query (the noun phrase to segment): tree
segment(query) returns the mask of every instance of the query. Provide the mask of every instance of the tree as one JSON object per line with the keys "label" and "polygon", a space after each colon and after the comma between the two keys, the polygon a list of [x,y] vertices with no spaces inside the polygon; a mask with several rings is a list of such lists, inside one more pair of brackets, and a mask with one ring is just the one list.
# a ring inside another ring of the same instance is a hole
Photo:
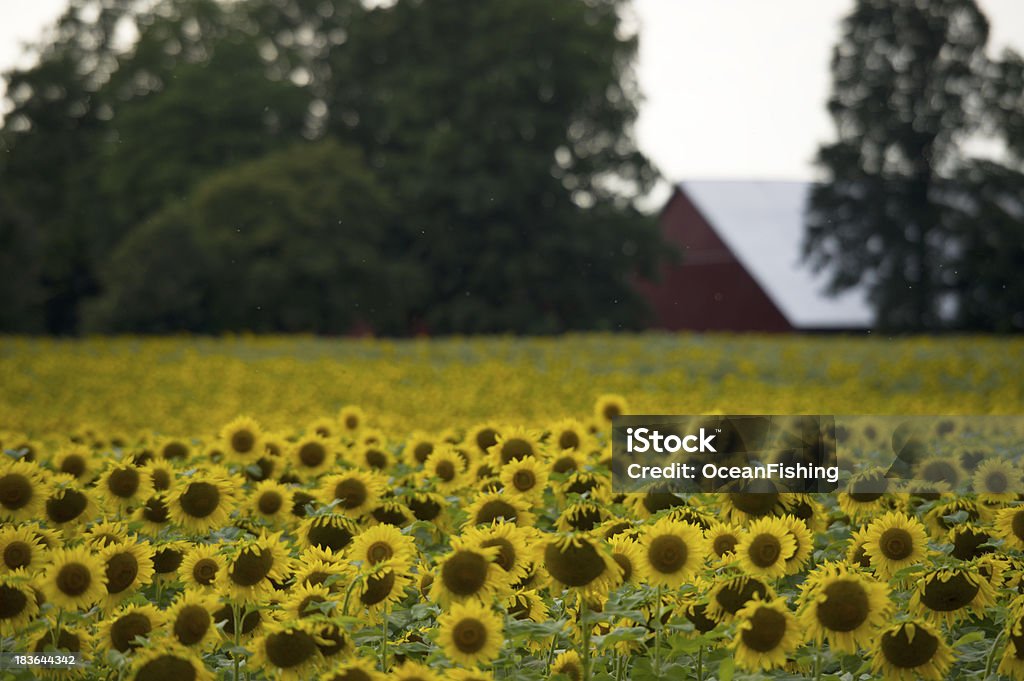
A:
{"label": "tree", "polygon": [[424,289],[416,266],[403,258],[391,239],[395,224],[394,203],[369,172],[358,152],[329,140],[312,145],[304,144],[223,170],[200,183],[182,202],[174,202],[130,234],[118,247],[104,271],[104,295],[87,306],[87,326],[90,330],[161,332],[180,330],[219,332],[229,330],[342,333],[362,324],[392,334],[408,325],[408,312]]}
{"label": "tree", "polygon": [[937,327],[949,322],[941,313],[942,302],[956,291],[944,270],[954,264],[948,242],[952,234],[940,195],[963,160],[959,142],[978,127],[983,111],[982,93],[986,84],[987,22],[973,0],[860,0],[843,23],[843,37],[833,52],[833,93],[828,105],[839,139],[820,148],[817,159],[827,178],[813,191],[808,209],[804,254],[815,269],[830,269],[833,293],[862,284],[866,286],[881,328],[910,330]]}

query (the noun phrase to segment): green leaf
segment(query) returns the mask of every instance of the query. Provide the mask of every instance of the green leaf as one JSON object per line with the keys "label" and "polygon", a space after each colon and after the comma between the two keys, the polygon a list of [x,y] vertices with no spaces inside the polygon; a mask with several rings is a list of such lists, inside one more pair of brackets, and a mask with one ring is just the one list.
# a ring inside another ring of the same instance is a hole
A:
{"label": "green leaf", "polygon": [[731,681],[734,674],[734,659],[730,657],[724,659],[719,666],[718,675],[719,681]]}

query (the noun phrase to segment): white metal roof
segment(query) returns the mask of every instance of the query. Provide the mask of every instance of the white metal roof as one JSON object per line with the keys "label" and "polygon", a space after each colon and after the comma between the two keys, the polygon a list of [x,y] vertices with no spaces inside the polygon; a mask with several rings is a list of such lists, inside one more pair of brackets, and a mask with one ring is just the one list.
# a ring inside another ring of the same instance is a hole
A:
{"label": "white metal roof", "polygon": [[833,298],[825,294],[827,273],[814,274],[800,259],[804,228],[804,208],[813,183],[781,181],[683,181],[680,187],[720,237],[795,328],[861,328],[872,326],[873,316],[863,288],[853,288]]}

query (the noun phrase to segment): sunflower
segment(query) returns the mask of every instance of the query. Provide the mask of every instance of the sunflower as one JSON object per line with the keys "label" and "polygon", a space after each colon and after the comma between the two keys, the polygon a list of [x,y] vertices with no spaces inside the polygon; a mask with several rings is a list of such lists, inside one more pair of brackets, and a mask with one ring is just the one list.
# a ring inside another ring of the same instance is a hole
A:
{"label": "sunflower", "polygon": [[716,622],[724,622],[731,621],[738,612],[752,599],[756,597],[766,601],[773,600],[776,596],[775,591],[767,581],[758,577],[743,575],[724,574],[716,575],[708,592],[708,602],[705,612],[706,617]]}
{"label": "sunflower", "polygon": [[84,546],[70,549],[55,549],[49,554],[50,562],[43,573],[42,588],[48,602],[69,610],[86,609],[97,603],[107,595],[106,591],[107,579],[103,565],[100,560]]}
{"label": "sunflower", "polygon": [[735,550],[743,535],[743,529],[737,525],[726,523],[715,522],[704,532],[705,542],[709,550],[708,555],[711,560],[717,560],[721,562],[730,562],[735,556]]}
{"label": "sunflower", "polygon": [[13,521],[35,520],[39,518],[44,509],[44,504],[48,494],[48,485],[45,481],[44,472],[38,465],[22,460],[13,461],[3,456],[0,460],[0,520]]}
{"label": "sunflower", "polygon": [[753,672],[769,670],[784,667],[788,658],[803,641],[796,617],[789,610],[784,599],[778,598],[767,601],[763,601],[755,597],[736,613],[737,631],[731,645],[738,667]]}
{"label": "sunflower", "polygon": [[589,499],[605,503],[611,500],[611,479],[608,475],[590,471],[579,470],[568,474],[566,478],[554,488],[559,501],[563,503],[569,500],[570,495],[579,495]]}
{"label": "sunflower", "polygon": [[140,469],[128,462],[110,464],[99,478],[97,485],[98,490],[104,505],[108,512],[115,514],[141,504],[154,494],[152,479]]}
{"label": "sunflower", "polygon": [[454,603],[475,600],[490,602],[493,597],[503,591],[508,582],[507,576],[497,563],[500,552],[500,547],[483,548],[459,537],[452,537],[452,549],[439,563],[436,570],[436,576],[430,590],[430,599],[444,606]]}
{"label": "sunflower", "polygon": [[536,457],[526,457],[528,458],[517,459],[501,467],[499,476],[506,493],[523,497],[534,502],[540,501],[548,482],[548,471]]}
{"label": "sunflower", "polygon": [[[57,628],[56,623],[47,618],[40,618],[37,622],[43,630],[41,634],[32,634],[29,645],[30,652],[41,653],[53,650],[80,653],[90,652],[94,647],[93,638],[87,629],[79,625],[62,623],[55,644],[54,635]],[[62,676],[60,672],[51,672],[46,674],[52,678]],[[47,673],[45,668],[39,671]],[[85,659],[80,654],[79,659]]]}
{"label": "sunflower", "polygon": [[538,456],[541,451],[540,435],[535,431],[519,427],[512,427],[504,431],[496,437],[496,443],[487,449],[492,466],[497,470],[506,464],[517,459]]}
{"label": "sunflower", "polygon": [[910,609],[917,612],[936,623],[944,623],[949,626],[973,616],[982,617],[986,608],[996,604],[996,593],[989,581],[979,574],[976,567],[966,564],[952,568],[931,568],[918,580],[909,604]]}
{"label": "sunflower", "polygon": [[822,504],[813,494],[797,493],[787,495],[788,499],[786,504],[788,512],[805,523],[809,531],[813,534],[824,532],[829,524],[828,512]]}
{"label": "sunflower", "polygon": [[814,538],[807,526],[803,521],[790,514],[786,514],[780,518],[787,526],[789,534],[795,541],[795,551],[785,562],[785,571],[787,575],[793,575],[802,572],[811,555],[814,545]]}
{"label": "sunflower", "polygon": [[674,589],[687,582],[702,565],[705,557],[706,547],[704,539],[700,531],[696,526],[664,517],[645,529],[639,541],[640,547],[640,561],[638,566],[645,581],[657,586],[662,586]]}
{"label": "sunflower", "polygon": [[336,511],[353,518],[358,518],[366,513],[376,505],[384,490],[384,482],[380,475],[359,469],[351,469],[343,473],[327,476],[320,480],[320,498],[323,504],[333,504]]}
{"label": "sunflower", "polygon": [[339,552],[350,544],[358,532],[357,526],[353,520],[343,515],[331,513],[311,517],[302,522],[297,532],[300,545],[304,547],[317,547],[335,552]]}
{"label": "sunflower", "polygon": [[161,541],[154,543],[153,564],[155,579],[160,582],[172,581],[177,578],[179,568],[182,564],[185,552],[189,546],[188,542],[177,540]]}
{"label": "sunflower", "polygon": [[368,565],[375,565],[387,561],[392,568],[402,572],[410,570],[416,560],[416,547],[412,536],[403,534],[398,528],[388,525],[378,525],[367,529],[354,538],[348,556],[351,561],[360,561]]}
{"label": "sunflower", "polygon": [[133,512],[132,519],[141,523],[141,531],[151,537],[156,537],[166,528],[171,525],[171,517],[166,494],[162,493],[151,497]]}
{"label": "sunflower", "polygon": [[419,663],[406,659],[401,665],[391,670],[388,677],[389,681],[442,681],[442,677],[436,674],[428,667]]}
{"label": "sunflower", "polygon": [[870,469],[853,475],[849,480],[845,489],[838,494],[839,505],[843,512],[855,519],[873,515],[882,511],[892,509],[892,498],[890,493],[896,491],[895,481],[886,476],[886,471],[882,469]]}
{"label": "sunflower", "polygon": [[288,597],[280,604],[286,620],[299,619],[319,615],[332,616],[337,608],[336,597],[327,586],[320,584],[299,584],[291,587]]}
{"label": "sunflower", "polygon": [[995,533],[1005,541],[1008,547],[1018,550],[1024,550],[1024,506],[1011,506],[1000,510],[996,513],[995,524]]}
{"label": "sunflower", "polygon": [[413,580],[409,572],[402,572],[392,567],[388,560],[372,565],[364,566],[358,586],[358,603],[374,616],[398,602],[404,597],[406,587],[412,584]]}
{"label": "sunflower", "polygon": [[610,427],[612,423],[613,418],[624,415],[628,413],[628,405],[625,398],[620,395],[614,394],[603,394],[598,397],[595,403],[593,414],[596,420],[605,427]]}
{"label": "sunflower", "polygon": [[89,490],[82,488],[75,478],[65,474],[59,474],[52,477],[47,499],[45,503],[45,516],[51,526],[59,528],[73,528],[88,522],[97,514],[98,510]]}
{"label": "sunflower", "polygon": [[96,476],[95,463],[96,459],[88,448],[77,445],[73,445],[59,449],[52,462],[52,466],[57,472],[70,475],[83,484],[89,483]]}
{"label": "sunflower", "polygon": [[187,440],[180,438],[164,437],[159,440],[156,449],[159,457],[167,461],[184,461],[191,457],[192,453],[192,447]]}
{"label": "sunflower", "polygon": [[355,405],[346,405],[339,410],[337,420],[343,432],[348,435],[354,437],[363,429],[366,423],[366,414],[361,408]]}
{"label": "sunflower", "polygon": [[185,647],[199,650],[209,648],[217,639],[217,630],[212,613],[217,611],[219,606],[214,596],[186,590],[177,597],[166,613],[169,632],[178,643]]}
{"label": "sunflower", "polygon": [[937,539],[944,538],[951,528],[962,521],[961,512],[967,521],[974,522],[985,519],[993,515],[991,511],[975,499],[957,496],[949,500],[937,503],[924,514],[923,520],[931,535]]}
{"label": "sunflower", "polygon": [[801,586],[800,604],[801,608],[800,621],[808,636],[820,646],[826,639],[833,648],[850,653],[855,653],[858,647],[864,647],[872,641],[875,631],[887,621],[890,608],[889,590],[886,585],[840,563],[826,563],[811,572]]}
{"label": "sunflower", "polygon": [[[479,493],[465,509],[468,515],[467,526],[490,524],[495,521],[502,520],[513,523],[519,526],[532,526],[535,520],[534,514],[530,512],[530,504],[522,498],[497,492]],[[416,508],[410,503],[412,510],[416,513]]]}
{"label": "sunflower", "polygon": [[113,520],[103,520],[90,524],[83,534],[82,537],[91,549],[98,550],[120,542],[136,539],[136,535],[130,531],[127,523]]}
{"label": "sunflower", "polygon": [[754,520],[768,516],[779,515],[787,511],[786,500],[770,480],[754,480],[747,483],[742,491],[730,491],[720,492],[715,495],[720,502],[719,514],[723,520],[734,524],[745,525]]}
{"label": "sunflower", "polygon": [[[238,612],[238,637],[243,640],[248,640],[260,635],[270,620],[257,608],[247,608]],[[223,604],[220,608],[213,612],[213,618],[215,625],[222,633],[222,637],[228,640],[233,640],[235,633],[235,612],[230,604]]]}
{"label": "sunflower", "polygon": [[530,528],[521,528],[509,523],[497,521],[488,526],[481,526],[467,529],[463,536],[467,543],[485,548],[497,548],[498,552],[495,559],[496,564],[503,570],[509,582],[515,582],[527,576],[530,559],[530,553],[527,547],[535,537],[535,531]]}
{"label": "sunflower", "polygon": [[465,440],[471,446],[475,448],[478,455],[486,455],[489,449],[497,443],[497,439],[500,434],[500,429],[495,423],[480,423],[470,428],[467,432]]}
{"label": "sunflower", "polygon": [[205,534],[226,525],[235,502],[235,495],[238,485],[227,472],[221,468],[196,469],[192,475],[181,479],[169,495],[168,506],[171,518],[179,526],[197,535]]}
{"label": "sunflower", "polygon": [[130,681],[213,681],[214,678],[198,654],[182,646],[164,643],[162,645],[144,650],[137,655],[132,666]]}
{"label": "sunflower", "polygon": [[622,583],[638,583],[642,575],[642,566],[644,559],[643,549],[639,543],[624,534],[618,534],[607,540],[610,548],[612,558],[622,571]]}
{"label": "sunflower", "polygon": [[482,663],[487,664],[494,660],[501,651],[504,637],[502,617],[489,608],[485,608],[481,603],[455,603],[449,611],[438,617],[437,624],[439,628],[437,642],[447,657],[458,664],[469,666]]}
{"label": "sunflower", "polygon": [[867,528],[864,545],[864,550],[876,572],[882,578],[888,580],[900,570],[923,561],[928,554],[927,543],[927,534],[924,526],[916,519],[899,512],[888,512],[872,521]]}
{"label": "sunflower", "polygon": [[146,463],[142,468],[143,474],[149,478],[154,493],[164,493],[170,490],[175,480],[175,470],[169,462],[161,460],[154,460]]}
{"label": "sunflower", "polygon": [[183,557],[180,570],[183,581],[187,588],[209,592],[214,590],[218,575],[224,570],[226,564],[224,558],[220,555],[218,544],[192,544]]}
{"label": "sunflower", "polygon": [[385,499],[369,512],[368,517],[371,524],[381,524],[390,525],[399,528],[403,528],[409,526],[414,521],[415,517],[410,509],[403,503],[390,499]]}
{"label": "sunflower", "polygon": [[1010,618],[1004,631],[1008,640],[997,673],[1008,676],[1017,681],[1024,679],[1024,614],[1018,606],[1017,608],[1011,608]]}
{"label": "sunflower", "polygon": [[33,574],[39,570],[45,561],[46,551],[37,534],[31,526],[19,526],[9,525],[0,528],[0,573],[16,571],[22,571],[29,574]]}
{"label": "sunflower", "polygon": [[551,450],[555,452],[574,451],[584,451],[592,439],[585,425],[576,419],[563,419],[551,425],[548,430],[549,434],[547,440]]}
{"label": "sunflower", "polygon": [[560,513],[555,526],[560,532],[575,531],[588,532],[606,522],[610,517],[610,511],[601,505],[591,501],[581,501],[569,505]]}
{"label": "sunflower", "polygon": [[97,554],[105,569],[107,594],[103,604],[109,610],[151,582],[154,573],[153,564],[153,551],[150,545],[129,540],[106,546]]}
{"label": "sunflower", "polygon": [[326,417],[322,417],[315,420],[307,426],[306,433],[316,434],[316,436],[330,440],[334,438],[338,435],[339,431],[338,425],[334,419]]}
{"label": "sunflower", "polygon": [[330,469],[334,466],[336,456],[333,444],[326,437],[316,434],[310,434],[301,438],[292,445],[289,455],[292,470],[304,479],[311,480]]}
{"label": "sunflower", "polygon": [[536,590],[526,589],[515,592],[505,599],[505,605],[508,616],[521,621],[544,622],[550,620],[550,614],[544,600]]}
{"label": "sunflower", "polygon": [[315,615],[313,632],[316,638],[318,649],[329,665],[335,664],[339,659],[351,655],[355,648],[355,644],[346,629],[336,623],[322,621],[322,615]]}
{"label": "sunflower", "polygon": [[1007,501],[1015,499],[1017,494],[1021,492],[1022,472],[1019,466],[1003,458],[988,458],[978,466],[971,479],[973,489],[978,496],[987,501]]}
{"label": "sunflower", "polygon": [[872,565],[870,557],[866,552],[865,548],[868,532],[868,528],[864,527],[854,531],[851,534],[849,545],[847,549],[846,560],[851,566],[857,568],[870,569]]}
{"label": "sunflower", "polygon": [[244,465],[254,463],[264,452],[263,431],[258,422],[249,417],[241,416],[223,426],[219,434],[220,446],[228,460]]}
{"label": "sunflower", "polygon": [[548,464],[551,473],[560,476],[566,476],[576,471],[583,469],[587,462],[586,457],[582,453],[575,450],[564,450],[553,455]]}
{"label": "sunflower", "polygon": [[273,480],[264,480],[257,483],[248,497],[248,508],[252,516],[259,518],[273,525],[287,522],[290,517],[293,504],[293,493],[291,488]]}
{"label": "sunflower", "polygon": [[467,469],[468,463],[453,447],[445,445],[435,448],[423,465],[422,477],[425,481],[430,482],[437,491],[443,494],[453,494],[468,483]]}
{"label": "sunflower", "polygon": [[150,603],[140,605],[134,604],[123,606],[102,622],[99,629],[99,647],[109,649],[124,654],[142,647],[141,643],[135,641],[137,637],[147,638],[155,632],[160,632],[166,621],[165,614]]}
{"label": "sunflower", "polygon": [[924,621],[915,620],[892,624],[881,631],[877,636],[873,647],[872,668],[876,674],[882,674],[885,679],[897,681],[913,681],[917,679],[924,679],[928,681],[944,681],[954,661],[953,652],[942,633],[938,628]]}
{"label": "sunflower", "polygon": [[572,681],[583,681],[583,665],[578,652],[574,650],[566,650],[555,658],[551,665],[550,676],[563,675],[567,676]]}
{"label": "sunflower", "polygon": [[14,635],[20,632],[35,618],[39,611],[35,590],[33,586],[33,582],[25,573],[0,575],[0,636]]}
{"label": "sunflower", "polygon": [[382,472],[389,470],[394,464],[394,458],[390,452],[384,447],[376,444],[366,444],[364,443],[357,446],[351,455],[352,462],[358,467],[375,471]]}
{"label": "sunflower", "polygon": [[439,443],[437,438],[425,433],[416,431],[406,441],[401,454],[402,459],[410,469],[417,469],[423,466],[427,460],[437,447]]}
{"label": "sunflower", "polygon": [[257,538],[241,539],[231,547],[234,555],[227,557],[225,568],[218,572],[218,589],[236,602],[256,602],[273,590],[271,580],[282,581],[290,577],[292,560],[289,555],[287,545],[281,540],[281,533],[269,534],[264,532]]}
{"label": "sunflower", "polygon": [[332,669],[319,677],[316,681],[385,681],[385,676],[376,670],[374,661],[364,658],[352,658],[347,660],[340,661],[332,665]]}
{"label": "sunflower", "polygon": [[747,573],[753,575],[762,575],[768,578],[780,577],[786,574],[788,561],[795,556],[797,545],[796,540],[790,532],[788,523],[781,518],[775,517],[766,517],[752,521],[735,550],[741,568]]}
{"label": "sunflower", "polygon": [[623,570],[612,557],[606,543],[585,534],[569,533],[560,535],[547,535],[543,540],[536,542],[537,562],[542,565],[554,584],[560,589],[572,589],[577,591],[582,598],[596,598],[606,596],[609,590],[619,585],[622,581]]}

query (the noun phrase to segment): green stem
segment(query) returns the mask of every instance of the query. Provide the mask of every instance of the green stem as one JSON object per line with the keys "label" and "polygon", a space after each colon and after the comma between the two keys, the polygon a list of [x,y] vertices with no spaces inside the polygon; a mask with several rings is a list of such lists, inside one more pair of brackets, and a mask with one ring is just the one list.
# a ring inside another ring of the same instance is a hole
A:
{"label": "green stem", "polygon": [[697,657],[697,681],[703,681],[703,644],[698,648]]}
{"label": "green stem", "polygon": [[233,601],[232,604],[233,628],[233,637],[235,650],[232,652],[233,662],[233,681],[239,681],[240,671],[240,665],[241,657],[237,649],[240,647],[242,619],[239,612],[239,605]]}
{"label": "green stem", "polygon": [[580,625],[582,628],[582,641],[583,653],[582,658],[583,672],[582,681],[590,681],[591,676],[591,653],[590,649],[591,627],[587,621],[588,605],[586,598],[580,595]]}
{"label": "green stem", "polygon": [[625,659],[625,655],[617,655],[616,672],[616,681],[622,681],[624,676],[626,664]]}
{"label": "green stem", "polygon": [[994,641],[986,662],[985,670],[981,681],[987,681],[990,677],[992,667],[996,653],[996,651],[1003,637],[1005,631],[1001,628]]}
{"label": "green stem", "polygon": [[822,667],[822,651],[820,648],[815,652],[814,663],[814,681],[820,681],[821,677]]}
{"label": "green stem", "polygon": [[62,628],[64,611],[63,608],[58,608],[54,629],[51,634],[52,638],[52,643],[54,650],[60,650],[60,639],[62,632]]}
{"label": "green stem", "polygon": [[662,587],[659,585],[656,589],[656,593],[655,606],[653,611],[654,617],[655,637],[655,646],[654,669],[655,673],[660,675],[661,669],[661,657],[660,653],[661,643],[661,632],[662,626],[661,617],[662,595]]}
{"label": "green stem", "polygon": [[[551,645],[549,649],[546,668],[550,669],[552,665],[555,651],[557,646],[558,638],[558,632],[552,634],[552,638]],[[563,615],[565,611],[563,607],[562,613]]]}
{"label": "green stem", "polygon": [[345,595],[343,602],[342,615],[344,616],[348,616],[348,609],[351,595],[354,589],[363,579],[363,575],[360,574],[352,580],[347,589]]}
{"label": "green stem", "polygon": [[382,618],[381,657],[381,666],[383,674],[388,672],[387,654],[388,624],[388,608],[386,603],[385,605]]}

